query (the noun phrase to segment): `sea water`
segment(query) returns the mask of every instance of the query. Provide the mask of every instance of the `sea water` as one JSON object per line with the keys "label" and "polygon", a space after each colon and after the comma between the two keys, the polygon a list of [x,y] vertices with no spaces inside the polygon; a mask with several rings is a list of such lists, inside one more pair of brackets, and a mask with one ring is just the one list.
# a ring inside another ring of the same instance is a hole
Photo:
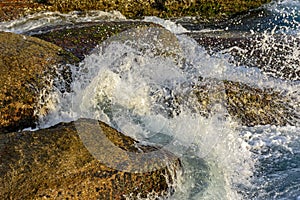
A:
{"label": "sea water", "polygon": [[[176,35],[183,53],[184,63],[174,61],[171,57],[147,55],[132,47],[122,43],[114,42],[104,48],[100,45],[77,66],[71,66],[73,79],[72,92],[68,93],[54,90],[48,105],[49,114],[45,116],[41,114],[39,128],[45,128],[63,121],[71,121],[82,117],[102,120],[124,133],[147,144],[154,144],[159,145],[177,155],[182,161],[184,172],[176,186],[176,191],[170,199],[275,199],[300,199],[300,129],[299,124],[283,126],[261,125],[252,127],[242,126],[236,121],[230,117],[222,101],[215,102],[211,108],[212,112],[207,115],[197,112],[200,103],[191,98],[185,98],[185,103],[179,104],[176,100],[177,95],[188,94],[191,85],[204,82],[199,77],[205,78],[205,84],[209,85],[207,93],[225,92],[222,82],[213,80],[230,80],[247,84],[254,87],[267,88],[293,95],[293,103],[295,109],[299,109],[299,99],[300,83],[296,80],[283,80],[264,73],[257,68],[250,68],[246,66],[235,66],[230,60],[230,56],[223,51],[211,55],[193,39],[184,34],[190,31],[171,21],[161,19],[154,17],[147,17],[143,20],[159,23]],[[257,29],[258,23],[247,31],[251,33],[263,32],[271,42],[274,35],[279,33],[299,37],[299,1],[286,0],[267,5],[266,9],[271,13],[267,18],[272,20]],[[119,13],[109,14],[96,11],[85,15],[50,13],[39,14],[22,19],[0,24],[0,29],[20,33],[42,26],[73,21],[116,20],[125,20]],[[300,51],[295,47],[294,52]],[[295,59],[299,59],[295,53]]]}

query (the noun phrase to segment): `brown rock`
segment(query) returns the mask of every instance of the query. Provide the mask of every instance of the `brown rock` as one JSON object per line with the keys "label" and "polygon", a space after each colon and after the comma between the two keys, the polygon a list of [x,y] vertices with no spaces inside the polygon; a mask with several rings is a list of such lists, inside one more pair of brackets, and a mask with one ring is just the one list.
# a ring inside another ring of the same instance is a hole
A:
{"label": "brown rock", "polygon": [[[131,195],[136,199],[138,194],[142,197],[146,197],[149,193],[154,192],[161,196],[169,195],[172,190],[168,183],[172,184],[176,179],[176,171],[181,169],[180,161],[172,154],[166,151],[153,146],[144,146],[129,137],[123,135],[102,122],[85,119],[81,119],[77,121],[69,123],[62,123],[50,128],[33,132],[24,132],[4,134],[0,135],[0,199],[42,199],[46,198],[53,199],[109,199],[114,200],[125,199],[124,195]],[[106,156],[106,160],[96,160],[87,149],[87,143],[89,151],[94,146],[105,146],[91,153],[94,155],[99,154]],[[106,165],[109,163],[118,163],[123,166],[114,168]],[[111,144],[118,151],[114,152],[106,148]],[[106,142],[100,141],[99,138],[105,138]],[[122,150],[123,155],[117,153]],[[136,168],[136,172],[131,170]],[[150,169],[146,171],[142,169]],[[131,161],[137,159],[132,163]]]}
{"label": "brown rock", "polygon": [[40,4],[33,0],[2,0],[0,3],[0,22],[2,21],[6,21],[16,19],[20,17],[21,17],[38,12],[43,10],[47,10],[47,5],[43,4]]}
{"label": "brown rock", "polygon": [[91,51],[93,49],[102,42],[112,36],[121,32],[132,28],[143,27],[159,27],[159,25],[151,23],[138,21],[124,21],[120,22],[114,21],[116,22],[95,22],[79,23],[65,26],[47,27],[26,33],[57,45],[72,53],[77,56],[80,60],[84,59],[85,55],[88,55]]}
{"label": "brown rock", "polygon": [[248,11],[250,9],[256,8],[266,3],[270,2],[270,0],[240,0],[236,1],[220,0],[174,0],[148,0],[142,1],[120,0],[101,0],[103,1],[95,0],[26,0],[22,1],[18,0],[5,0],[0,3],[2,10],[0,10],[0,21],[11,19],[15,19],[22,16],[42,11],[54,11],[67,12],[77,10],[77,11],[98,10],[107,11],[118,10],[124,15],[129,18],[140,18],[144,16],[157,16],[166,18],[188,16],[197,16],[203,19],[222,19]]}
{"label": "brown rock", "polygon": [[51,89],[53,84],[53,80],[57,75],[57,67],[59,64],[72,63],[77,61],[75,57],[68,53],[67,53],[57,46],[33,37],[4,32],[0,32],[0,115],[0,133],[21,129],[25,127],[33,126],[37,118],[35,110],[39,108],[41,113],[43,105],[47,102],[47,94]]}
{"label": "brown rock", "polygon": [[289,125],[298,126],[300,122],[299,112],[300,104],[295,94],[284,91],[279,92],[271,88],[258,88],[241,83],[229,81],[223,81],[208,79],[192,86],[188,94],[184,96],[178,95],[178,100],[180,103],[189,102],[194,102],[193,106],[195,112],[199,112],[206,116],[213,113],[220,112],[219,110],[215,110],[214,106],[218,104],[224,106],[230,116],[239,123],[246,126],[265,125],[269,124],[282,126],[285,125]]}

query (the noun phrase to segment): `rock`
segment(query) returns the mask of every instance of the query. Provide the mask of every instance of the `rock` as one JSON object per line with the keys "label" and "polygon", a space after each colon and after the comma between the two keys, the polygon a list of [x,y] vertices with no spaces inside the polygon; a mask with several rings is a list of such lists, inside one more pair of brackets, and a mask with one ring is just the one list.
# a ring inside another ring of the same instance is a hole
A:
{"label": "rock", "polygon": [[[38,116],[36,112],[37,108],[41,114],[47,111],[43,109],[43,104],[47,104],[47,95],[52,88],[54,78],[58,76],[58,65],[63,65],[67,63],[73,63],[78,61],[74,56],[64,51],[59,47],[36,38],[12,33],[0,32],[0,105],[0,132],[2,133],[21,129],[27,127],[34,126]],[[65,77],[67,79],[68,74],[66,69],[63,67],[62,71],[66,72]]]}
{"label": "rock", "polygon": [[79,23],[71,25],[67,25],[52,27],[48,27],[41,29],[33,30],[27,34],[34,36],[52,43],[57,45],[72,53],[77,56],[81,60],[83,60],[85,55],[88,55],[95,47],[108,38],[116,34],[129,29],[137,27],[157,27],[160,26],[152,23],[137,21],[125,21],[119,22],[115,21],[113,22],[107,22],[85,23]]}
{"label": "rock", "polygon": [[300,80],[299,57],[294,54],[299,51],[300,42],[299,38],[291,35],[275,34],[274,35],[252,34],[236,31],[226,31],[224,32],[206,33],[192,33],[190,34],[198,43],[206,48],[211,54],[222,51],[233,56],[231,62],[236,65],[260,68],[264,73],[277,78],[296,81]]}
{"label": "rock", "polygon": [[227,104],[227,109],[230,115],[236,119],[242,122],[243,125],[251,126],[260,125],[280,125],[278,126],[289,125],[298,126],[300,121],[299,114],[300,103],[293,97],[297,94],[290,94],[283,91],[279,92],[273,89],[269,88],[259,88],[251,87],[245,84],[228,81],[225,81],[224,84],[226,92]]}
{"label": "rock", "polygon": [[52,9],[65,12],[65,11],[76,10],[88,10],[92,9],[107,10],[117,10],[127,17],[131,18],[135,18],[139,17],[152,15],[162,17],[199,16],[207,18],[212,17],[220,17],[223,15],[230,15],[243,12],[249,10],[249,9],[258,7],[265,3],[270,2],[270,0],[248,1],[244,0],[240,1],[232,1],[230,2],[222,0],[212,1],[181,0],[155,0],[141,1],[119,0],[112,0],[98,1],[94,0],[90,1],[83,1],[75,0],[71,1],[55,0],[47,0],[52,5]]}
{"label": "rock", "polygon": [[181,104],[185,102],[194,102],[193,107],[196,109],[195,112],[199,112],[205,116],[218,112],[223,112],[213,107],[217,105],[222,105],[231,117],[242,125],[248,126],[263,125],[280,125],[278,126],[288,125],[299,126],[300,119],[299,114],[300,103],[297,99],[297,94],[294,94],[283,91],[279,92],[270,88],[257,88],[241,83],[229,81],[223,81],[208,79],[192,86],[189,92],[183,96],[178,95],[178,101]]}
{"label": "rock", "polygon": [[146,55],[150,57],[155,57],[160,56],[173,58],[174,61],[178,62],[183,61],[183,52],[176,35],[172,33],[166,29],[162,27],[156,26],[151,26],[149,27],[140,27],[134,28],[124,31],[109,38],[103,42],[100,46],[104,52],[107,47],[113,42],[117,42],[121,44],[125,44],[129,46],[143,55]]}
{"label": "rock", "polygon": [[[81,119],[74,122],[68,123],[61,123],[51,128],[30,132],[17,132],[0,135],[0,199],[42,199],[46,198],[53,199],[125,199],[125,196],[130,196],[135,200],[139,194],[144,199],[149,193],[155,193],[159,196],[169,196],[175,188],[171,186],[179,177],[181,166],[179,159],[171,153],[165,150],[152,146],[145,146],[110,127],[106,124],[100,121],[85,119]],[[106,160],[98,160],[91,155],[97,156],[97,153],[105,157]],[[114,146],[117,152],[107,149],[109,145]],[[101,147],[89,152],[93,147]],[[104,137],[106,141],[97,140]],[[113,167],[107,166],[110,162]],[[104,145],[103,149],[100,145]]]}
{"label": "rock", "polygon": [[270,0],[248,0],[232,1],[222,0],[208,1],[202,0],[198,1],[194,0],[152,0],[142,1],[120,0],[105,0],[101,1],[95,0],[37,0],[33,1],[27,0],[20,2],[12,0],[8,0],[0,4],[4,10],[0,12],[0,21],[12,19],[39,11],[52,11],[67,12],[76,10],[79,11],[95,10],[110,11],[115,10],[119,11],[128,18],[140,18],[144,16],[157,16],[165,18],[188,16],[197,16],[202,19],[222,19],[248,11],[250,9],[256,8],[266,3],[270,2]]}
{"label": "rock", "polygon": [[18,18],[21,17],[39,12],[45,10],[47,10],[47,6],[46,4],[42,4],[37,2],[33,2],[32,0],[4,0],[6,1],[1,1],[0,4],[1,9],[0,10],[0,22],[3,21],[13,20]]}

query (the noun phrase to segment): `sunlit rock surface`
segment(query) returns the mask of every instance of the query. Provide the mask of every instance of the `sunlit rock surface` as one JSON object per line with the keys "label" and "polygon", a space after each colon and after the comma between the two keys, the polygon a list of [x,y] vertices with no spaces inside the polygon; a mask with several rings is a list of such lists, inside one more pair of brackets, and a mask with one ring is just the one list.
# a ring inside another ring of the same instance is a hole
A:
{"label": "sunlit rock surface", "polygon": [[222,19],[248,11],[250,9],[256,8],[266,3],[270,2],[270,0],[246,0],[230,1],[224,0],[208,1],[202,0],[198,1],[194,0],[153,0],[141,1],[119,0],[105,0],[101,1],[95,0],[22,0],[24,1],[16,0],[5,0],[0,3],[2,10],[0,10],[0,21],[19,18],[18,17],[42,11],[54,11],[67,12],[77,10],[77,11],[96,10],[109,11],[116,10],[121,12],[125,16],[129,18],[140,18],[144,16],[157,16],[166,18],[171,17],[194,16],[205,20],[210,19]]}
{"label": "sunlit rock surface", "polygon": [[202,113],[206,116],[220,112],[218,105],[222,106],[233,119],[239,123],[246,126],[265,125],[269,124],[282,126],[285,125],[299,125],[300,121],[299,115],[300,109],[300,102],[296,99],[298,98],[297,93],[293,94],[286,91],[279,92],[271,88],[259,88],[247,85],[242,83],[230,81],[221,81],[212,79],[208,79],[193,85],[187,94],[188,95],[183,96],[179,94],[178,97],[178,102],[183,103],[186,101],[190,102],[194,102],[195,111]]}
{"label": "sunlit rock surface", "polygon": [[[33,132],[23,132],[4,134],[0,135],[0,199],[42,199],[46,198],[55,199],[125,199],[125,196],[136,199],[138,195],[145,198],[149,194],[160,196],[167,196],[171,194],[180,175],[181,164],[178,158],[171,153],[153,146],[145,146],[110,127],[104,123],[96,120],[81,119],[77,121],[69,123],[62,123],[50,128]],[[101,144],[101,141],[97,141],[97,137],[104,137],[108,142],[104,144],[105,148],[98,148],[91,151],[95,145]],[[105,149],[109,142],[117,149],[114,153],[109,149]],[[104,156],[107,160],[98,160],[91,155],[97,156],[97,154]],[[122,154],[117,153],[122,150]],[[90,134],[95,137],[89,137]]]}
{"label": "sunlit rock surface", "polygon": [[[40,112],[43,112],[43,104],[47,102],[47,94],[52,88],[54,77],[57,77],[59,64],[60,65],[77,62],[77,58],[64,51],[60,47],[36,38],[12,33],[0,32],[0,115],[0,131],[1,133],[20,129],[34,125],[37,119],[35,110],[39,108]],[[68,76],[67,71],[64,76]]]}
{"label": "sunlit rock surface", "polygon": [[250,126],[271,124],[272,125],[295,125],[295,126],[299,125],[300,120],[299,117],[300,102],[296,100],[298,94],[289,94],[288,92],[284,91],[279,92],[275,90],[268,88],[259,88],[251,87],[245,84],[234,82],[228,81],[224,82],[227,100],[227,108],[229,113],[236,119],[240,121],[244,125]]}

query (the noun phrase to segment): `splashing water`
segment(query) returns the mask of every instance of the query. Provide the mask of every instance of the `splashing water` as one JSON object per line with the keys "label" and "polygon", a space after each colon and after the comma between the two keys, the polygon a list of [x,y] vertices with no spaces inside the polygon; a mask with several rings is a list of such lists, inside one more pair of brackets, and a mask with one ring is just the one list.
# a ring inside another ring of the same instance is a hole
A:
{"label": "splashing water", "polygon": [[[73,73],[72,93],[54,91],[52,95],[52,104],[48,105],[50,112],[47,116],[41,116],[40,128],[48,127],[62,121],[71,121],[82,117],[98,119],[103,121],[134,138],[149,143],[155,143],[174,153],[182,159],[184,170],[183,176],[177,186],[176,193],[170,198],[175,200],[182,199],[300,199],[300,129],[298,125],[278,127],[269,125],[250,127],[242,126],[230,117],[222,101],[215,101],[208,114],[196,112],[202,105],[192,97],[188,95],[193,85],[203,84],[199,77],[208,80],[203,83],[208,85],[208,96],[212,98],[215,93],[225,93],[222,81],[213,80],[230,80],[261,88],[270,88],[280,91],[285,91],[294,95],[293,103],[298,110],[300,85],[298,80],[284,80],[269,76],[256,68],[245,66],[235,66],[230,60],[230,55],[225,51],[211,55],[193,39],[183,34],[188,31],[172,22],[156,18],[147,18],[146,21],[153,21],[167,27],[178,39],[184,62],[179,62],[171,56],[146,54],[141,50],[129,44],[116,41],[104,46],[99,46],[77,66],[71,66]],[[285,16],[294,12],[285,12],[291,7],[299,10],[299,1],[286,0],[271,4],[268,8],[272,13],[278,13],[282,16],[281,20],[287,20],[290,24],[289,28],[280,28],[273,32],[265,29],[265,34],[269,37],[279,33],[297,35],[300,30],[296,11],[293,19]],[[8,31],[24,32],[36,27],[33,22],[27,23],[23,22]],[[40,16],[39,21],[49,20],[47,16]],[[185,96],[183,103],[178,100],[180,96]],[[297,52],[297,46],[292,46],[293,53]],[[271,39],[267,39],[271,46],[275,43]],[[72,16],[65,16],[66,20]],[[283,26],[277,23],[276,27]],[[89,16],[84,19],[89,21]],[[276,30],[270,25],[271,30]]]}
{"label": "splashing water", "polygon": [[[173,198],[178,199],[195,199],[199,198],[216,199],[223,197],[230,199],[236,199],[240,198],[235,185],[248,185],[254,163],[251,158],[251,154],[247,149],[247,143],[240,139],[239,133],[236,129],[236,123],[227,118],[227,112],[220,103],[215,105],[216,114],[208,118],[192,111],[199,103],[190,98],[182,105],[176,102],[176,95],[186,93],[187,88],[181,86],[186,84],[197,83],[199,76],[212,72],[204,67],[210,65],[216,69],[224,64],[223,60],[216,58],[209,57],[203,48],[199,47],[190,37],[179,36],[180,46],[183,50],[183,56],[189,65],[178,62],[171,56],[146,54],[139,49],[124,43],[114,42],[97,47],[78,67],[73,67],[74,73],[73,92],[69,94],[54,94],[57,103],[50,114],[41,119],[41,127],[51,126],[61,121],[70,121],[81,117],[98,119],[104,121],[119,130],[136,139],[162,145],[168,150],[176,154],[184,160],[185,170],[185,176],[182,184],[178,185],[178,189]],[[215,69],[216,76],[222,72]],[[190,50],[194,51],[192,56]]]}

